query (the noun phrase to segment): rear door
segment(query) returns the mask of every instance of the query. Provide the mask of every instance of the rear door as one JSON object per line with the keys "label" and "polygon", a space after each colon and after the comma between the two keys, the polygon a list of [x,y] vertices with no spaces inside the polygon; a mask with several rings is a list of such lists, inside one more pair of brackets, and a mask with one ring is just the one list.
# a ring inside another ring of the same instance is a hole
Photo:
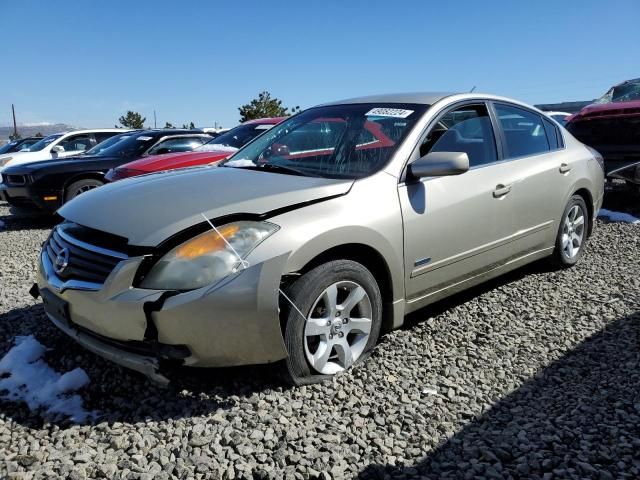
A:
{"label": "rear door", "polygon": [[515,228],[509,185],[512,179],[511,165],[501,160],[492,122],[487,106],[483,101],[454,107],[442,115],[421,141],[419,157],[435,151],[467,152],[470,162],[470,170],[461,175],[408,181],[398,187],[405,231],[405,285],[407,302],[418,306],[458,286],[463,289],[466,280],[505,262],[512,254],[510,240]]}
{"label": "rear door", "polygon": [[518,249],[525,252],[532,252],[553,246],[558,226],[558,222],[564,209],[569,187],[572,182],[574,158],[565,150],[562,137],[558,128],[548,119],[534,111],[504,103],[494,102],[493,107],[499,127],[503,149],[503,156],[513,167],[514,176],[512,180],[511,194],[515,217],[515,226],[518,236]]}

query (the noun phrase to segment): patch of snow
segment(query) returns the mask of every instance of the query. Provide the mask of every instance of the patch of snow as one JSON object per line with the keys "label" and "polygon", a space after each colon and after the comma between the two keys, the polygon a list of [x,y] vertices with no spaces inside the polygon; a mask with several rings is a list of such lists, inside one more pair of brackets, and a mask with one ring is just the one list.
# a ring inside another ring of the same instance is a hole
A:
{"label": "patch of snow", "polygon": [[640,224],[640,219],[635,217],[632,215],[626,213],[620,212],[611,211],[606,209],[600,209],[598,213],[598,217],[603,217],[607,218],[612,222],[619,222],[635,224]]}
{"label": "patch of snow", "polygon": [[0,361],[0,398],[16,402],[21,401],[25,402],[32,411],[44,411],[49,414],[55,414],[69,417],[71,421],[83,423],[90,417],[95,419],[96,413],[86,411],[83,406],[83,400],[79,395],[69,393],[79,389],[88,384],[90,380],[85,371],[79,367],[61,375],[53,369],[41,358],[47,349],[32,336],[19,336],[14,339],[14,346]]}
{"label": "patch of snow", "polygon": [[225,163],[226,168],[227,167],[247,167],[256,166],[256,165],[253,161],[246,159],[238,159],[236,160],[232,160]]}
{"label": "patch of snow", "polygon": [[232,153],[238,151],[238,148],[221,144],[207,143],[197,148],[196,151],[201,152],[228,152]]}

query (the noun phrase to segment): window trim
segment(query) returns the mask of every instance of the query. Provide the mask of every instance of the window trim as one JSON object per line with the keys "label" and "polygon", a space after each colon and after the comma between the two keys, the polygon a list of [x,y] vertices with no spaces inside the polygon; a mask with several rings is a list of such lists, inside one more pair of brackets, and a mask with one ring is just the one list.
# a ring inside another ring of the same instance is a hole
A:
{"label": "window trim", "polygon": [[[479,98],[477,99],[467,99],[456,102],[447,106],[439,113],[425,126],[412,150],[404,164],[399,180],[399,184],[405,184],[407,181],[408,166],[420,157],[419,149],[428,134],[431,130],[445,115],[454,110],[467,106],[484,106],[487,110],[493,131],[493,135],[496,149],[496,153],[497,161],[475,166],[469,168],[469,171],[494,165],[504,162],[502,151],[503,151],[502,139],[498,134],[498,130],[496,125],[497,117],[494,117],[490,100]],[[418,179],[415,181],[421,181],[436,177],[429,177],[427,178]]]}

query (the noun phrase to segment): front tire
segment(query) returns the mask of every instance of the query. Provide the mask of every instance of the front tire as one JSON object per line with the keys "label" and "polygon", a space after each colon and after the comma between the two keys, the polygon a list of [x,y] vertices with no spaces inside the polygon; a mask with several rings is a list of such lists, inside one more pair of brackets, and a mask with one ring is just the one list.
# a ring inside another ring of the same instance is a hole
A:
{"label": "front tire", "polygon": [[65,203],[80,195],[85,192],[98,187],[104,185],[104,182],[96,179],[83,179],[75,182],[70,185],[66,188],[65,195]]}
{"label": "front tire", "polygon": [[556,239],[554,251],[551,258],[552,264],[559,268],[567,268],[576,264],[583,254],[586,246],[588,230],[589,232],[590,219],[585,201],[580,195],[573,195],[567,205],[562,215]]}
{"label": "front tire", "polygon": [[295,307],[282,295],[280,303],[285,324],[284,331],[285,342],[288,353],[286,364],[289,379],[296,385],[305,385],[319,382],[364,360],[377,342],[380,333],[382,314],[382,300],[380,290],[373,275],[361,264],[348,260],[336,260],[321,265],[304,274],[284,291]]}

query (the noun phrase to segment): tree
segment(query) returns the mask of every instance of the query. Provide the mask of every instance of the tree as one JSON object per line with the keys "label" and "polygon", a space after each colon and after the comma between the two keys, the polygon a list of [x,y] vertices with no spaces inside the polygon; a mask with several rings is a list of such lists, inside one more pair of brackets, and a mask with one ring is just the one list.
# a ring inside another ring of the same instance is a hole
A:
{"label": "tree", "polygon": [[144,128],[144,122],[146,121],[146,117],[142,117],[140,113],[131,111],[127,111],[126,115],[119,118],[119,122],[123,127],[135,129],[140,129]]}
{"label": "tree", "polygon": [[42,138],[44,136],[41,132],[37,132],[34,136],[34,137],[38,137]]}
{"label": "tree", "polygon": [[165,122],[165,124],[164,128],[170,129],[174,129],[175,127],[172,123],[168,122]]}
{"label": "tree", "polygon": [[183,124],[182,128],[185,129],[194,129],[195,127],[195,126],[194,122],[190,122],[189,124]]}
{"label": "tree", "polygon": [[259,93],[258,98],[251,100],[251,102],[238,108],[241,117],[240,120],[242,122],[253,119],[284,116],[290,115],[296,113],[301,110],[299,106],[294,107],[290,109],[282,106],[282,101],[274,97],[272,98],[270,93],[267,90]]}

